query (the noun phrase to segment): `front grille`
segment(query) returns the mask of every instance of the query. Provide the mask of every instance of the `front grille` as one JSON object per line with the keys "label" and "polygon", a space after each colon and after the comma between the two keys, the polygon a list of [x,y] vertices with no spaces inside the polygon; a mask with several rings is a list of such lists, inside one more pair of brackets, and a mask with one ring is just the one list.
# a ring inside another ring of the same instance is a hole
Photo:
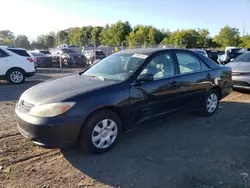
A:
{"label": "front grille", "polygon": [[74,56],[74,60],[81,60],[82,59],[81,55],[80,57],[76,56]]}
{"label": "front grille", "polygon": [[23,113],[28,113],[33,106],[34,108],[34,105],[23,100],[22,99],[19,103],[18,108],[19,111]]}
{"label": "front grille", "polygon": [[233,85],[237,86],[241,86],[250,87],[250,84],[248,82],[240,81],[233,81]]}

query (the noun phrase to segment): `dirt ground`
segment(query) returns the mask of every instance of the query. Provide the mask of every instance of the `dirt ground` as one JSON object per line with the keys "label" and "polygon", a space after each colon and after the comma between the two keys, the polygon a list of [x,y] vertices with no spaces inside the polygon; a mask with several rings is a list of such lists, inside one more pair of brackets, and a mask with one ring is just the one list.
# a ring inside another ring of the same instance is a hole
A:
{"label": "dirt ground", "polygon": [[76,69],[61,70],[53,69],[40,69],[36,76],[30,79],[23,85],[11,85],[5,82],[0,82],[0,187],[28,187],[32,188],[39,187],[43,188],[74,187],[118,187],[155,188],[159,187],[168,188],[180,188],[184,187],[203,188],[229,187],[236,188],[250,187],[250,100],[250,95],[246,92],[234,92],[222,101],[217,114],[212,117],[204,118],[194,114],[190,114],[174,118],[124,134],[122,138],[115,148],[107,153],[94,156],[81,151],[77,146],[69,149],[46,149],[35,145],[17,132],[14,110],[15,104],[23,91],[32,86],[42,81],[74,72]]}

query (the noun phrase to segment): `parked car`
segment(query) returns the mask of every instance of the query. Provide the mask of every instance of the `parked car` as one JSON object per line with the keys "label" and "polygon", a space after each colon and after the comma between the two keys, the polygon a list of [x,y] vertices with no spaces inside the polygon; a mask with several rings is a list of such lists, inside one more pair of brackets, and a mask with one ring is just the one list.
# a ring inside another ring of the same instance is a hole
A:
{"label": "parked car", "polygon": [[191,49],[191,50],[200,54],[206,57],[208,57],[208,55],[205,50],[201,49]]}
{"label": "parked car", "polygon": [[234,88],[239,88],[248,89],[249,91],[250,87],[250,53],[245,53],[237,57],[228,64],[226,65],[232,68],[232,76]]}
{"label": "parked car", "polygon": [[89,64],[93,64],[95,61],[96,60],[101,60],[105,58],[106,56],[102,50],[87,50],[83,52],[83,53],[87,60]]}
{"label": "parked car", "polygon": [[24,82],[26,78],[26,77],[30,77],[34,75],[36,71],[35,66],[34,59],[25,49],[19,48],[12,48],[4,47],[0,46],[0,79],[2,80],[6,80],[13,84],[19,84]]}
{"label": "parked car", "polygon": [[30,139],[37,144],[54,146],[60,144],[71,143],[79,140],[82,147],[88,151],[94,153],[99,153],[104,152],[113,147],[122,132],[137,128],[139,126],[152,123],[174,115],[189,111],[198,111],[204,115],[209,116],[213,115],[216,111],[220,100],[229,94],[232,90],[231,68],[224,66],[220,66],[204,56],[189,50],[179,49],[156,49],[137,49],[121,51],[111,55],[84,71],[76,74],[45,82],[30,88],[22,94],[16,107],[15,111],[18,118],[18,129],[23,136]]}
{"label": "parked car", "polygon": [[234,59],[235,58],[244,53],[241,50],[241,48],[227,48],[227,49],[224,54],[219,55],[218,58],[217,62],[220,64],[223,64],[224,65],[228,63]]}
{"label": "parked car", "polygon": [[38,67],[47,67],[52,65],[52,60],[51,56],[48,56],[42,53],[38,52],[31,52],[32,55],[36,58],[36,62]]}
{"label": "parked car", "polygon": [[67,66],[68,65],[85,65],[86,63],[86,59],[83,55],[79,53],[74,51],[74,50],[67,48],[63,49],[60,49],[56,50],[52,56],[52,60],[55,62],[59,63],[61,57],[62,64]]}
{"label": "parked car", "polygon": [[223,52],[225,51],[211,50],[205,50],[209,58],[216,62],[217,62],[218,56],[225,53]]}

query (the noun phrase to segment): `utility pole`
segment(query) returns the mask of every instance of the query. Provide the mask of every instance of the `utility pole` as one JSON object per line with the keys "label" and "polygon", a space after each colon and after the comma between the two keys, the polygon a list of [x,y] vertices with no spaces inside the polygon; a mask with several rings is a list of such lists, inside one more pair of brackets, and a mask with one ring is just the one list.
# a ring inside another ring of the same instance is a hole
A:
{"label": "utility pole", "polygon": [[146,36],[144,34],[144,48],[146,48]]}
{"label": "utility pole", "polygon": [[15,35],[13,39],[14,47],[16,47],[16,42]]}
{"label": "utility pole", "polygon": [[242,35],[245,36],[245,22],[244,20],[243,29]]}

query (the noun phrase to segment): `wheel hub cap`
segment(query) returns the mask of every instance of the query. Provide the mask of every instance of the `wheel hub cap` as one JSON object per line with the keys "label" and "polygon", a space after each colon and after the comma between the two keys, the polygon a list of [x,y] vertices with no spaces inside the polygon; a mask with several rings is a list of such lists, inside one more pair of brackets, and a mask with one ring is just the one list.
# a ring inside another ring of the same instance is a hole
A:
{"label": "wheel hub cap", "polygon": [[207,105],[207,110],[209,113],[213,113],[216,109],[218,104],[218,100],[217,95],[213,93],[213,94],[210,95],[207,100],[207,104],[206,107]]}
{"label": "wheel hub cap", "polygon": [[15,71],[11,73],[10,77],[13,82],[17,83],[22,81],[23,77],[22,73],[18,71]]}
{"label": "wheel hub cap", "polygon": [[109,132],[108,130],[103,130],[101,133],[102,138],[103,137],[107,137]]}
{"label": "wheel hub cap", "polygon": [[95,126],[93,131],[92,134],[92,143],[93,143],[95,147],[102,149],[106,148],[112,145],[115,140],[117,136],[118,130],[118,128],[116,124],[113,120],[108,119],[104,119]]}

